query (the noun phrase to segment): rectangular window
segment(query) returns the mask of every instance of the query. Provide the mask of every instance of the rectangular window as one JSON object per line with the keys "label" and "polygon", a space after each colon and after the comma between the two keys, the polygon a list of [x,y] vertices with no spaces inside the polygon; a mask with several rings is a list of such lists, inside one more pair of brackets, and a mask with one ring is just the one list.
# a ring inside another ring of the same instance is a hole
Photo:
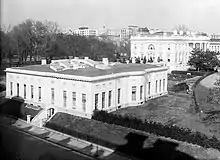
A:
{"label": "rectangular window", "polygon": [[24,84],[24,99],[26,99],[26,84]]}
{"label": "rectangular window", "polygon": [[159,83],[159,92],[161,92],[161,89],[162,85],[161,87],[162,83],[162,80],[160,80]]}
{"label": "rectangular window", "polygon": [[98,108],[98,94],[95,94],[95,110],[99,109]]}
{"label": "rectangular window", "polygon": [[165,91],[165,79],[163,79],[163,91]]}
{"label": "rectangular window", "polygon": [[10,82],[10,91],[11,97],[13,94],[13,84],[14,83]]}
{"label": "rectangular window", "polygon": [[132,86],[132,101],[136,101],[136,86]]}
{"label": "rectangular window", "polygon": [[38,87],[39,98],[39,102],[41,102],[41,87]]}
{"label": "rectangular window", "polygon": [[156,80],[156,81],[155,93],[157,93],[158,89],[158,80]]}
{"label": "rectangular window", "polygon": [[72,103],[74,110],[76,106],[76,92],[72,92]]}
{"label": "rectangular window", "polygon": [[105,107],[105,92],[102,92],[102,109],[106,108]]}
{"label": "rectangular window", "polygon": [[51,88],[51,104],[54,104],[55,95],[54,90],[54,88]]}
{"label": "rectangular window", "polygon": [[19,83],[17,83],[17,96],[19,96]]}
{"label": "rectangular window", "polygon": [[86,94],[82,94],[82,107],[84,112],[86,112]]}
{"label": "rectangular window", "polygon": [[34,97],[34,92],[33,94],[34,90],[33,85],[31,85],[31,99],[35,98]]}
{"label": "rectangular window", "polygon": [[140,100],[142,100],[143,96],[143,86],[144,85],[140,86]]}
{"label": "rectangular window", "polygon": [[150,91],[151,89],[151,82],[148,82],[148,95],[152,94],[151,93]]}
{"label": "rectangular window", "polygon": [[112,96],[112,91],[109,91],[109,96],[108,100],[109,98],[108,103],[109,108],[111,106]]}
{"label": "rectangular window", "polygon": [[118,92],[118,104],[120,104],[120,91],[121,89],[119,87]]}
{"label": "rectangular window", "polygon": [[67,91],[63,91],[63,106],[66,107],[67,103]]}

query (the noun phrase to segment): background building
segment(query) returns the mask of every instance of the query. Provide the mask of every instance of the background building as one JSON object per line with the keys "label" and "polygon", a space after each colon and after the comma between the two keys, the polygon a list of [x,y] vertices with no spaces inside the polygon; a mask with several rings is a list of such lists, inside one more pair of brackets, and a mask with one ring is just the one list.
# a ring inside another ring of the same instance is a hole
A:
{"label": "background building", "polygon": [[42,106],[44,109],[41,118],[46,118],[46,114],[48,111],[50,115],[58,111],[85,117],[90,117],[95,109],[102,110],[113,111],[121,108],[135,105],[139,105],[152,98],[167,94],[167,67],[160,67],[148,64],[131,64],[109,63],[105,57],[101,62],[91,60],[86,57],[85,59],[77,59],[55,60],[50,64],[45,64],[45,62],[40,65],[10,68],[6,68],[6,97],[11,98],[15,96],[18,96],[22,98],[28,103]]}
{"label": "background building", "polygon": [[87,27],[81,27],[78,29],[74,30],[74,34],[80,35],[83,36],[97,36],[98,34],[98,30],[94,29],[90,29]]}
{"label": "background building", "polygon": [[199,49],[206,50],[209,48],[209,43],[210,38],[206,36],[198,35],[191,35],[184,33],[179,33],[175,32],[158,32],[146,35],[142,35],[134,36],[131,37],[131,58],[138,58],[142,59],[146,58],[147,62],[149,62],[155,64],[162,64],[169,67],[169,71],[176,70],[184,70],[188,68],[187,63],[191,52],[193,48]]}
{"label": "background building", "polygon": [[209,47],[210,51],[219,52],[220,52],[220,35],[212,35],[210,41],[210,49]]}

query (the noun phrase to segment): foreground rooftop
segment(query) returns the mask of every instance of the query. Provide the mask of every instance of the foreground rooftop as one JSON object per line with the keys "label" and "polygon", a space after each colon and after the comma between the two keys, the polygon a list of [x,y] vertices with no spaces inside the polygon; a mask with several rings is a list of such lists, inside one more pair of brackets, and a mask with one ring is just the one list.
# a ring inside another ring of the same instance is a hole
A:
{"label": "foreground rooftop", "polygon": [[[165,70],[165,68],[160,66],[148,64],[136,64],[128,63],[130,64],[114,63],[109,62],[105,59],[103,62],[99,61],[94,61],[90,59],[77,59],[71,60],[68,59],[64,60],[58,60],[54,61],[50,64],[37,65],[33,65],[21,67],[15,67],[11,68],[15,71],[17,70],[17,71],[21,70],[41,72],[55,73],[67,75],[74,75],[79,76],[92,77],[108,75],[119,73],[130,72],[134,72],[143,71],[149,69],[149,70],[154,69],[161,69]],[[8,71],[7,68],[6,71]]]}

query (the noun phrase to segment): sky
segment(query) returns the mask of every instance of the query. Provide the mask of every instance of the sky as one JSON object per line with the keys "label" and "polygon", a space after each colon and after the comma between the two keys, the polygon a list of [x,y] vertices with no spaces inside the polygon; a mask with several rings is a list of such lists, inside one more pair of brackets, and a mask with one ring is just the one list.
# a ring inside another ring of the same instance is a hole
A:
{"label": "sky", "polygon": [[183,24],[192,30],[205,32],[211,34],[213,33],[220,34],[220,0],[1,0],[1,23],[5,26],[12,25],[16,25],[27,19],[42,20],[48,20],[56,22],[62,29],[66,29],[70,28],[75,29],[81,26],[87,26],[90,28],[101,28],[105,24],[107,28],[119,28],[126,27],[129,25],[137,25],[141,27],[147,27],[151,29],[160,29],[173,30],[177,25]]}

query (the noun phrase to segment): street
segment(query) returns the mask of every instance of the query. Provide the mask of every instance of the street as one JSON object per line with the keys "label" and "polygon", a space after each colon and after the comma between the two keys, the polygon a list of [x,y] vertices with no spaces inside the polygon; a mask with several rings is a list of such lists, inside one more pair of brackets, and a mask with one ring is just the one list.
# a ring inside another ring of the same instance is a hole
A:
{"label": "street", "polygon": [[56,146],[50,143],[26,134],[17,130],[15,130],[11,128],[0,125],[0,131],[1,129],[0,136],[0,141],[1,159],[14,160],[71,160],[75,159],[78,160],[85,160],[94,159],[85,156],[76,152],[64,149]]}

